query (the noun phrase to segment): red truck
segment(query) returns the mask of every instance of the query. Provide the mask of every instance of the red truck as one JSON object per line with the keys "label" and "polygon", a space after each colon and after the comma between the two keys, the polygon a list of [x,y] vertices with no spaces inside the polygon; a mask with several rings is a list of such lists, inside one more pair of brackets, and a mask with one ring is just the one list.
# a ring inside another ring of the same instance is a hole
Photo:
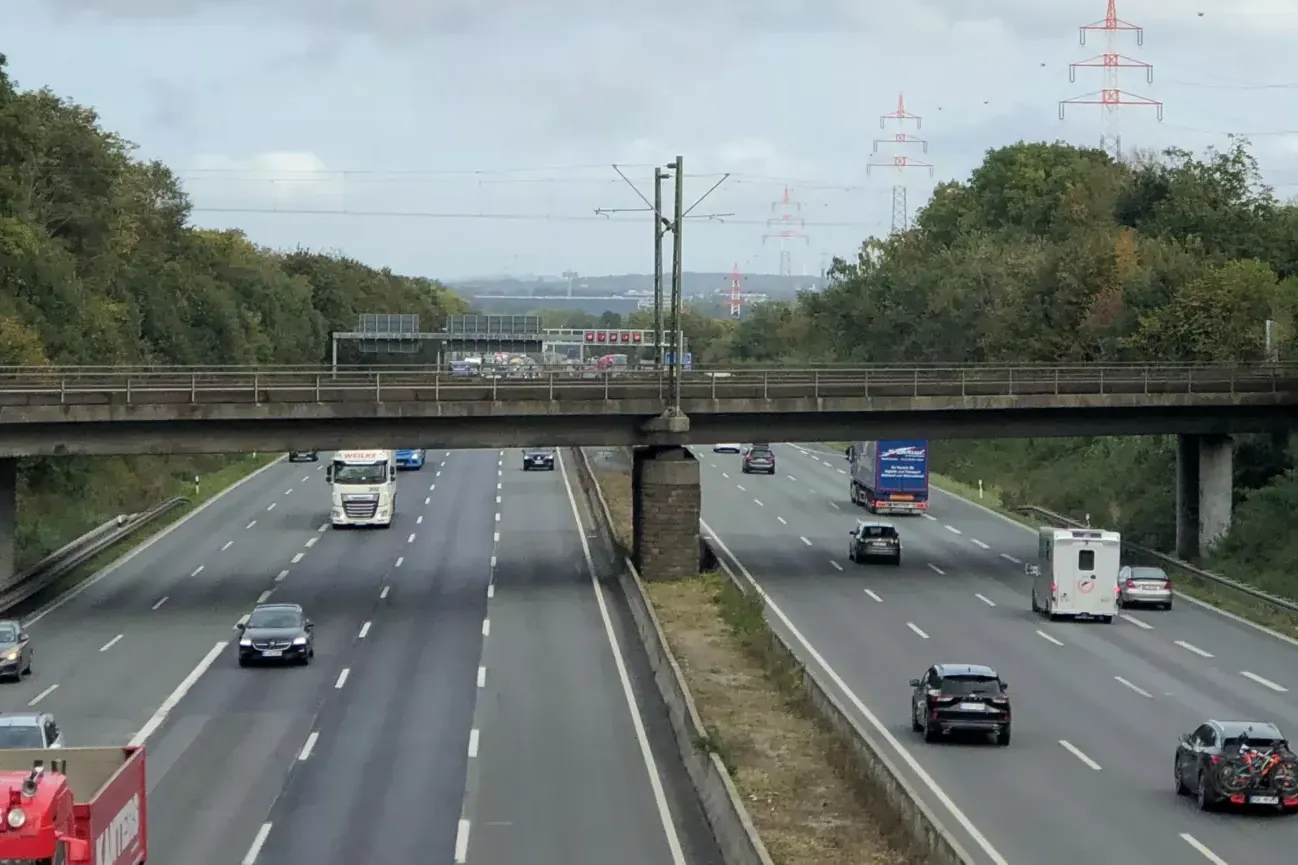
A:
{"label": "red truck", "polygon": [[147,859],[147,838],[145,754],[143,748],[130,746],[50,749],[22,749],[0,750],[0,863],[18,865],[142,865]]}

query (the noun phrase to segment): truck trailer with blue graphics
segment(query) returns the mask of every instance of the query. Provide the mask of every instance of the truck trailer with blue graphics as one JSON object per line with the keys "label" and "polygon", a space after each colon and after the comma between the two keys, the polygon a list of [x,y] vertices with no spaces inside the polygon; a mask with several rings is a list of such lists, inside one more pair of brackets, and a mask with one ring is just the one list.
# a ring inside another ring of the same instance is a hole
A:
{"label": "truck trailer with blue graphics", "polygon": [[395,455],[395,459],[398,470],[420,470],[424,466],[425,458],[425,449],[398,449]]}
{"label": "truck trailer with blue graphics", "polygon": [[850,480],[850,494],[852,503],[865,507],[873,513],[893,513],[917,515],[927,512],[929,500],[928,442],[923,440],[853,441],[846,452],[851,465]]}

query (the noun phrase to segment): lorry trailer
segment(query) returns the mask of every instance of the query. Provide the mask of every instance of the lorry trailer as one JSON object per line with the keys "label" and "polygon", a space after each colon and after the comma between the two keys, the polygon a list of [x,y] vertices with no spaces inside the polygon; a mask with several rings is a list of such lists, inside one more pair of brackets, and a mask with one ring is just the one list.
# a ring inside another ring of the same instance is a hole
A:
{"label": "lorry trailer", "polygon": [[923,440],[852,441],[846,452],[850,463],[850,499],[853,504],[864,506],[873,513],[893,513],[917,515],[928,510],[929,500],[928,442]]}
{"label": "lorry trailer", "polygon": [[145,751],[141,746],[46,749],[0,749],[0,862],[27,865],[142,865],[147,859],[147,821]]}

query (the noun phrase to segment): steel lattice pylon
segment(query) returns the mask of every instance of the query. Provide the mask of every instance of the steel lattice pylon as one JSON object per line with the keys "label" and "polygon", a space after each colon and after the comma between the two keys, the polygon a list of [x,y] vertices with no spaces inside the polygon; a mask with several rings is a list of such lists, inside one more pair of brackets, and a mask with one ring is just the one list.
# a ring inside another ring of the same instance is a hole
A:
{"label": "steel lattice pylon", "polygon": [[[903,95],[899,94],[896,111],[880,116],[880,127],[886,129],[890,121],[903,128],[890,138],[882,138],[874,140],[874,153],[878,153],[880,145],[885,144],[896,146],[905,145],[920,145],[924,153],[928,152],[928,142],[909,134],[904,129],[906,122],[913,122],[918,130],[923,120],[920,116],[907,112]],[[894,185],[892,191],[892,232],[904,231],[909,228],[909,214],[907,188],[900,182]],[[925,168],[933,175],[934,167],[931,163],[919,161],[898,153],[889,159],[869,162],[866,167],[868,175],[873,168],[891,168],[902,174],[904,169]]]}

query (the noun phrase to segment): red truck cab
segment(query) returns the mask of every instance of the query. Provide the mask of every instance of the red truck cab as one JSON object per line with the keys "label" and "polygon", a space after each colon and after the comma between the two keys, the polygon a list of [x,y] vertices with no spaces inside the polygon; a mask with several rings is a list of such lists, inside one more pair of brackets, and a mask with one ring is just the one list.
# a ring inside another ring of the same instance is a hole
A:
{"label": "red truck cab", "polygon": [[142,865],[147,853],[146,784],[144,750],[137,747],[95,747],[48,750],[30,749],[0,750],[0,862],[29,865]]}

